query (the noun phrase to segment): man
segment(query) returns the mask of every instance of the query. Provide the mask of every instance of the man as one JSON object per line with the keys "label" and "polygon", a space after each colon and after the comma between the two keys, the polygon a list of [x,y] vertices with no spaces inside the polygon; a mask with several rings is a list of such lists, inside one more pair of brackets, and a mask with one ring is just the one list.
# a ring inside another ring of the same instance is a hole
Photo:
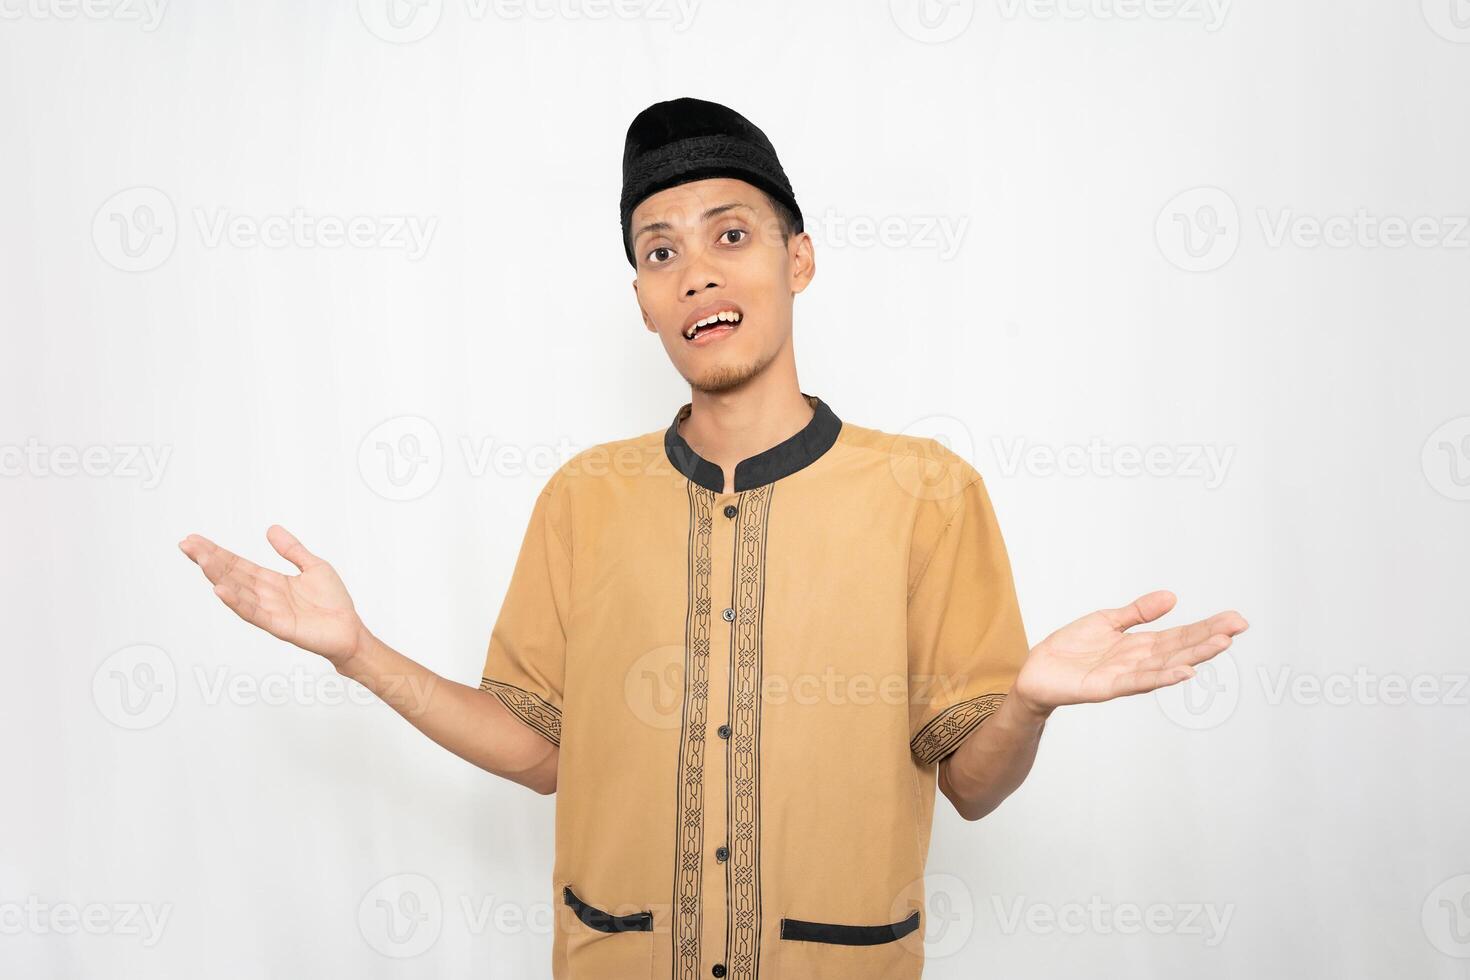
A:
{"label": "man", "polygon": [[789,183],[764,132],[727,107],[691,98],[652,105],[631,123],[625,146],[621,222],[641,317],[692,391],[667,428],[585,450],[561,467],[540,492],[489,644],[480,689],[440,678],[381,642],[365,628],[336,572],[278,525],[266,537],[300,575],[269,572],[192,534],[181,543],[227,605],[248,621],[331,661],[337,670],[377,692],[429,737],[480,767],[544,793],[557,792],[553,974],[558,978],[917,979],[923,966],[924,878],[936,785],[967,821],[987,815],[1027,777],[1046,720],[1055,707],[1142,693],[1184,680],[1247,626],[1234,611],[1163,632],[1125,632],[1168,612],[1175,598],[1163,591],[1082,618],[1028,649],[1004,544],[982,478],[970,464],[931,439],[904,438],[849,423],[798,384],[793,343],[793,300],[814,277],[814,250]]}

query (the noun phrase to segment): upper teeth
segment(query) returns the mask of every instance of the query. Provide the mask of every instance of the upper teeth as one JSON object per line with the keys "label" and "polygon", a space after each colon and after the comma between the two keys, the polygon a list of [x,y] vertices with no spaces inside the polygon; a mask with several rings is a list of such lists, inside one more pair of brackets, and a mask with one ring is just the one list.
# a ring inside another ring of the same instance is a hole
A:
{"label": "upper teeth", "polygon": [[697,321],[686,330],[685,337],[692,337],[694,333],[699,327],[706,326],[723,321],[737,323],[741,320],[741,314],[734,311],[723,311]]}

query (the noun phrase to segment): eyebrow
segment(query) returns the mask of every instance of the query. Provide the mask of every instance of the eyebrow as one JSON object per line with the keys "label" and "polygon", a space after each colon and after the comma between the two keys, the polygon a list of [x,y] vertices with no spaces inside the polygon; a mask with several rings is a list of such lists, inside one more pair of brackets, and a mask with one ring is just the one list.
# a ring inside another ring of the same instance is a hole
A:
{"label": "eyebrow", "polygon": [[[710,208],[700,214],[700,221],[707,221],[711,218],[733,209],[742,208],[754,211],[749,205],[742,202],[732,202]],[[669,231],[672,227],[669,223],[660,221],[647,224],[638,229],[633,237],[635,242],[645,233],[657,231]]]}

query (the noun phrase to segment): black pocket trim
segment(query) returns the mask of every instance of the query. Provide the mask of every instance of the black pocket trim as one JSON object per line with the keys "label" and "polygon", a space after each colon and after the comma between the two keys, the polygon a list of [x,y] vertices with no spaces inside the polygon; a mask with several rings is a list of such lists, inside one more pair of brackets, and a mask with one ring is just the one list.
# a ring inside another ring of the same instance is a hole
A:
{"label": "black pocket trim", "polygon": [[780,939],[850,945],[874,945],[895,941],[916,930],[919,926],[920,914],[916,908],[906,919],[891,924],[866,926],[815,922],[783,917],[780,921]]}
{"label": "black pocket trim", "polygon": [[653,931],[653,918],[651,910],[620,916],[616,916],[588,904],[579,899],[569,886],[564,886],[564,899],[566,904],[573,909],[582,922],[594,930],[609,933],[633,931]]}

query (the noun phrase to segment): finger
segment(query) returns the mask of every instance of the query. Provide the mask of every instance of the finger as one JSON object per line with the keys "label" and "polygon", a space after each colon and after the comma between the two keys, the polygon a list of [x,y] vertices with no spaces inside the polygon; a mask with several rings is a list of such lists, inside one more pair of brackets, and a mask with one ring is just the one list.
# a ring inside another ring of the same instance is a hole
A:
{"label": "finger", "polygon": [[1243,632],[1249,629],[1249,623],[1240,613],[1234,610],[1228,610],[1211,617],[1216,632],[1221,632],[1233,636]]}
{"label": "finger", "polygon": [[248,580],[263,570],[252,562],[215,544],[207,538],[191,534],[178,545],[198,565],[211,583],[218,584],[227,577],[237,576],[244,580]]}
{"label": "finger", "polygon": [[199,563],[205,551],[217,547],[211,540],[195,533],[190,533],[176,543],[182,552],[193,561]]}
{"label": "finger", "polygon": [[1210,621],[1205,620],[1183,625],[1158,632],[1154,637],[1153,652],[1163,658],[1203,641],[1216,632]]}
{"label": "finger", "polygon": [[262,628],[277,635],[276,624],[278,617],[267,609],[262,593],[255,588],[252,583],[236,578],[229,578],[215,585],[214,592],[224,603],[242,619],[251,624]]}
{"label": "finger", "polygon": [[1233,637],[1245,631],[1250,626],[1238,612],[1231,610],[1216,614],[1206,619],[1176,629],[1160,632],[1156,645],[1158,652],[1168,655],[1172,655],[1180,650],[1197,644],[1210,637],[1218,635]]}
{"label": "finger", "polygon": [[1175,595],[1167,590],[1160,590],[1141,596],[1128,606],[1101,610],[1112,626],[1121,631],[1159,618],[1172,609],[1177,601]]}
{"label": "finger", "polygon": [[1244,631],[1249,625],[1239,613],[1233,610],[1229,610],[1217,613],[1192,625],[1201,627],[1209,633],[1221,633],[1232,636]]}
{"label": "finger", "polygon": [[1230,647],[1232,643],[1231,637],[1224,634],[1214,634],[1197,643],[1189,646],[1168,656],[1160,666],[1164,668],[1186,665],[1195,666],[1211,659]]}
{"label": "finger", "polygon": [[267,539],[279,554],[294,565],[299,571],[306,571],[309,567],[321,563],[322,560],[308,551],[295,536],[278,524],[273,524],[267,530]]}
{"label": "finger", "polygon": [[246,621],[254,623],[254,617],[260,606],[253,590],[239,580],[224,580],[215,584],[213,591],[229,608]]}
{"label": "finger", "polygon": [[1186,664],[1156,669],[1141,670],[1120,676],[1114,685],[1114,697],[1130,696],[1149,692],[1187,680],[1196,675],[1194,669]]}

